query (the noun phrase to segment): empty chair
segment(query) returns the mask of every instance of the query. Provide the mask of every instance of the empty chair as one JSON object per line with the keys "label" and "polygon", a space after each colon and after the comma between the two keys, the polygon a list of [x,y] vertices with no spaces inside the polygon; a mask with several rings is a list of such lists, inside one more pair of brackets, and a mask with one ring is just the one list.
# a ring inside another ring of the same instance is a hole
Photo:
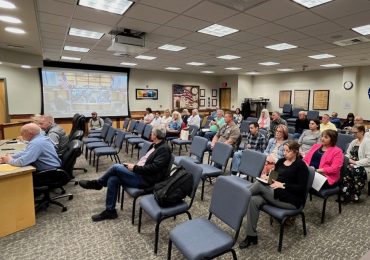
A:
{"label": "empty chair", "polygon": [[87,137],[83,138],[83,145],[87,144],[88,143],[95,142],[99,142],[106,137],[107,134],[110,127],[108,124],[104,124],[101,132],[100,133],[96,133],[92,134]]}
{"label": "empty chair", "polygon": [[125,134],[124,140],[126,141],[126,153],[128,153],[128,139],[141,137],[143,133],[146,126],[146,125],[143,121],[139,121],[136,125],[134,130],[133,133],[129,133]]}
{"label": "empty chair", "polygon": [[[213,191],[209,212],[208,220],[203,218],[194,219],[178,225],[170,231],[168,247],[168,252],[167,259],[171,260],[172,244],[176,246],[179,251],[184,255],[186,259],[211,259],[229,252],[232,253],[233,259],[238,259],[233,247],[238,238],[241,224],[249,204],[251,193],[238,179],[233,176],[222,176],[218,178]],[[233,238],[230,234],[226,232],[219,226],[209,220],[214,215],[225,224],[236,232]]]}
{"label": "empty chair", "polygon": [[319,119],[319,111],[312,110],[308,110],[310,111],[307,111],[307,119],[310,120],[315,119]]}
{"label": "empty chair", "polygon": [[123,127],[123,130],[127,130],[128,127],[131,119],[127,117],[127,118],[124,119],[123,125],[122,129]]}
{"label": "empty chair", "polygon": [[[216,165],[205,164],[200,164],[203,170],[202,177],[202,185],[201,200],[203,200],[204,192],[204,187],[206,179],[210,179],[212,177],[217,177],[224,173],[226,169],[228,161],[233,150],[233,148],[231,145],[219,142],[216,142],[216,143],[212,151],[212,155],[210,161],[214,163]],[[219,166],[220,168],[216,167],[215,165]]]}
{"label": "empty chair", "polygon": [[284,104],[283,106],[283,110],[281,114],[281,118],[287,119],[287,118],[291,117],[292,113],[292,104]]}
{"label": "empty chair", "polygon": [[173,149],[173,145],[179,145],[179,156],[181,155],[182,145],[185,145],[186,150],[187,150],[187,146],[188,144],[192,144],[193,139],[199,130],[197,126],[193,125],[192,125],[190,126],[189,127],[189,140],[183,140],[179,138],[178,138],[171,140],[172,151]]}
{"label": "empty chair", "polygon": [[[190,152],[189,156],[176,156],[174,162],[174,164],[178,166],[180,161],[183,159],[188,160],[190,160],[196,163],[202,163],[203,161],[204,154],[207,148],[208,141],[206,138],[198,136],[196,136],[193,138],[193,142],[191,144],[190,148]],[[191,156],[195,156],[195,158],[193,157]]]}
{"label": "empty chair", "polygon": [[86,144],[85,147],[85,158],[87,159],[89,151],[90,151],[89,162],[90,164],[91,162],[91,151],[96,148],[102,147],[106,147],[111,145],[116,134],[116,129],[113,127],[109,126],[109,129],[107,134],[104,139],[98,142],[91,142]]}
{"label": "empty chair", "polygon": [[292,112],[292,117],[291,117],[286,120],[288,125],[291,126],[295,126],[296,120],[299,116],[299,112],[303,110],[302,108],[294,108]]}
{"label": "empty chair", "polygon": [[288,126],[288,132],[292,134],[296,133],[295,132],[295,127],[293,126]]}
{"label": "empty chair", "polygon": [[247,116],[246,121],[253,122],[258,122],[258,118],[254,117],[248,117]]}
{"label": "empty chair", "polygon": [[[303,228],[303,232],[304,236],[307,234],[306,229],[305,216],[303,210],[305,206],[305,202],[302,206],[296,209],[287,209],[279,208],[275,206],[268,204],[264,204],[261,209],[263,211],[268,214],[272,217],[276,219],[280,224],[280,232],[278,246],[278,251],[281,252],[283,239],[284,229],[285,223],[288,218],[294,216],[301,215]],[[305,201],[306,203],[307,195],[312,185],[315,173],[313,169],[314,168],[309,167],[309,174],[306,189],[306,197]]]}
{"label": "empty chair", "polygon": [[249,131],[249,122],[252,122],[250,121],[243,120],[240,125],[240,131],[241,135],[244,135],[248,133]]}
{"label": "empty chair", "polygon": [[266,160],[267,155],[264,154],[253,150],[247,149],[243,151],[241,159],[241,162],[239,166],[239,173],[242,174],[247,175],[249,179],[249,177],[254,178],[259,177],[264,167]]}
{"label": "empty chair", "polygon": [[150,140],[152,130],[152,126],[148,124],[146,124],[143,133],[141,137],[131,138],[127,139],[126,141],[127,145],[131,145],[131,159],[133,156],[133,152],[135,145],[137,145],[144,142],[145,141]]}
{"label": "empty chair", "polygon": [[338,137],[336,145],[337,146],[342,149],[343,152],[346,152],[347,149],[350,142],[351,143],[355,138],[355,136],[350,134],[348,134],[338,133]]}

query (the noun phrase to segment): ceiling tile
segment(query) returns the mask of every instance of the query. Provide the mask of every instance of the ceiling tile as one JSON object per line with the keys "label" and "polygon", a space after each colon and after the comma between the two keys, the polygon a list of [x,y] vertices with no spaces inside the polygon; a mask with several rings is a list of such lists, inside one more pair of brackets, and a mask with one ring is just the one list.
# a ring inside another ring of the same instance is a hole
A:
{"label": "ceiling tile", "polygon": [[176,15],[175,13],[166,11],[148,6],[140,4],[136,4],[130,8],[125,15],[125,16],[137,19],[138,18],[140,17],[140,20],[151,22],[159,24],[163,24],[174,18]]}
{"label": "ceiling tile", "polygon": [[228,39],[231,39],[236,41],[245,43],[248,42],[255,40],[259,38],[261,38],[261,36],[254,34],[250,32],[246,32],[242,31],[227,36]]}
{"label": "ceiling tile", "polygon": [[347,16],[361,12],[366,10],[370,10],[370,2],[367,0],[357,0],[353,1],[343,0],[336,0],[312,9],[312,12],[316,13],[326,18],[331,19]]}
{"label": "ceiling tile", "polygon": [[320,35],[337,32],[338,31],[342,31],[344,28],[332,22],[322,22],[324,23],[317,24],[310,26],[304,27],[297,30],[299,31],[306,34],[314,36]]}
{"label": "ceiling tile", "polygon": [[155,34],[162,35],[169,37],[178,38],[186,35],[190,33],[190,31],[188,31],[171,27],[166,26],[162,26],[152,32]]}
{"label": "ceiling tile", "polygon": [[212,3],[207,1],[204,1],[199,4],[184,13],[185,15],[203,20],[213,23],[215,23],[226,18],[237,14],[238,12],[234,10],[227,8],[217,4]]}
{"label": "ceiling tile", "polygon": [[[335,20],[335,22],[343,26],[344,28],[349,29],[355,27],[366,25],[370,24],[370,13],[369,11],[365,11],[359,13],[338,19]],[[369,4],[370,6],[370,1]]]}
{"label": "ceiling tile", "polygon": [[178,1],[170,0],[154,0],[156,1],[150,0],[141,0],[140,3],[148,5],[165,10],[178,13],[181,13],[190,8],[201,1],[203,0],[188,0],[184,1],[182,0]]}
{"label": "ceiling tile", "polygon": [[37,0],[37,4],[38,10],[46,13],[60,15],[60,16],[71,17],[74,11],[75,7],[75,5],[65,3],[56,1],[54,0]]}
{"label": "ceiling tile", "polygon": [[[88,21],[93,22],[97,22],[97,21],[101,24],[107,24],[105,25],[115,26],[122,17],[123,16],[107,12],[101,11],[91,8],[81,6],[77,6],[73,17],[75,19]],[[99,19],[95,18],[99,17]]]}
{"label": "ceiling tile", "polygon": [[307,35],[291,30],[286,32],[276,34],[269,36],[269,38],[282,42],[288,43],[291,41],[298,40],[302,39],[307,38]]}
{"label": "ceiling tile", "polygon": [[198,19],[192,18],[186,16],[180,15],[168,22],[166,25],[182,29],[186,29],[186,30],[195,32],[209,25],[210,24],[206,22]]}
{"label": "ceiling tile", "polygon": [[67,30],[68,32],[68,27],[62,26],[53,25],[49,24],[41,23],[40,26],[41,30],[44,31],[58,33],[62,34],[66,34]]}
{"label": "ceiling tile", "polygon": [[305,8],[289,0],[273,0],[259,5],[246,11],[246,13],[247,13],[254,16],[268,21],[272,21],[291,15],[307,10]]}
{"label": "ceiling tile", "polygon": [[187,34],[185,39],[196,42],[201,43],[209,42],[210,41],[215,40],[216,37],[214,36],[209,35],[201,33],[196,32],[194,33]]}
{"label": "ceiling tile", "polygon": [[52,24],[54,25],[63,26],[67,27],[69,25],[70,19],[69,17],[55,15],[47,13],[42,12],[38,12],[39,19],[40,23]]}
{"label": "ceiling tile", "polygon": [[308,10],[304,12],[303,12],[283,18],[276,21],[274,22],[276,23],[289,28],[294,29],[295,29],[315,24],[321,23],[326,21],[327,20],[317,15]]}
{"label": "ceiling tile", "polygon": [[288,31],[288,29],[279,25],[274,24],[272,23],[268,23],[263,25],[255,27],[251,29],[246,30],[246,32],[250,32],[261,36],[268,36],[274,34],[280,33]]}
{"label": "ceiling tile", "polygon": [[233,28],[237,29],[242,30],[254,27],[266,23],[266,21],[246,14],[240,13],[242,14],[238,14],[226,19],[221,21],[220,23],[223,25]]}
{"label": "ceiling tile", "polygon": [[82,20],[72,19],[70,27],[87,30],[94,31],[107,34],[108,33],[111,31],[112,27],[104,24],[100,24]]}
{"label": "ceiling tile", "polygon": [[120,28],[125,28],[139,31],[147,33],[149,33],[158,28],[160,25],[143,21],[140,20],[127,17],[125,17],[118,23],[117,27]]}

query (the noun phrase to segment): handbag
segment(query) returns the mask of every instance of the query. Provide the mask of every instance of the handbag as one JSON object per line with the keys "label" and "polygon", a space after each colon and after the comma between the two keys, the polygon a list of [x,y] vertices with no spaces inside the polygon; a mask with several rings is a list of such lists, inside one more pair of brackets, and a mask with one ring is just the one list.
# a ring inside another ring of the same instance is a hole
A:
{"label": "handbag", "polygon": [[180,139],[183,140],[189,140],[189,130],[187,129],[182,129],[180,133]]}

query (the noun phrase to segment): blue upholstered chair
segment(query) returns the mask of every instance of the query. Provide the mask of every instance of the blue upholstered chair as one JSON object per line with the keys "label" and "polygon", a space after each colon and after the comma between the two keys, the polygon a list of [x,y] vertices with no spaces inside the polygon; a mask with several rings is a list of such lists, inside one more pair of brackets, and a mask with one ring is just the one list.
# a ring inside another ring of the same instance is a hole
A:
{"label": "blue upholstered chair", "polygon": [[[174,164],[178,166],[180,161],[183,160],[183,159],[192,161],[196,163],[202,163],[203,161],[204,154],[207,148],[208,141],[206,138],[198,136],[193,137],[193,141],[190,147],[190,152],[189,156],[176,156],[174,162]],[[195,156],[195,158],[193,157],[191,156]]]}

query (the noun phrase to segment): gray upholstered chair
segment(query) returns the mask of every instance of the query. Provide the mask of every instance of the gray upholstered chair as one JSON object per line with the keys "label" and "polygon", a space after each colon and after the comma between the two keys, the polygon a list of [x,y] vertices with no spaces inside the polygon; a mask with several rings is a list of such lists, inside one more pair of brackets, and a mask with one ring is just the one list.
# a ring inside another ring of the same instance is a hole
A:
{"label": "gray upholstered chair", "polygon": [[172,150],[173,152],[173,146],[175,145],[179,145],[179,157],[181,154],[182,146],[184,145],[187,152],[187,145],[193,144],[192,143],[193,139],[196,135],[199,130],[199,128],[198,127],[194,125],[190,125],[189,128],[189,140],[183,140],[179,138],[178,138],[171,140],[171,144]]}
{"label": "gray upholstered chair", "polygon": [[[303,227],[303,233],[305,237],[307,233],[306,229],[305,216],[303,210],[305,206],[305,202],[300,208],[296,209],[287,209],[279,208],[275,206],[268,204],[264,204],[261,209],[264,212],[270,215],[271,217],[276,219],[280,224],[280,232],[278,246],[278,251],[281,252],[283,239],[284,229],[285,223],[288,218],[294,216],[301,215]],[[312,167],[309,167],[309,175],[306,188],[306,198],[307,200],[307,195],[312,185],[315,174],[315,173]],[[272,219],[270,219],[270,223],[272,226]]]}
{"label": "gray upholstered chair", "polygon": [[155,238],[154,253],[157,253],[158,245],[159,227],[162,221],[168,218],[173,217],[186,213],[189,219],[191,219],[191,215],[189,211],[191,207],[201,178],[202,172],[201,167],[193,162],[186,160],[181,160],[180,163],[185,169],[189,173],[193,174],[193,187],[192,191],[190,195],[190,202],[188,203],[184,200],[173,206],[169,207],[160,207],[155,199],[153,194],[144,196],[139,202],[140,206],[139,217],[138,232],[140,233],[141,229],[142,211],[144,210],[152,219],[156,221],[155,234]]}
{"label": "gray upholstered chair", "polygon": [[129,145],[131,145],[131,159],[133,156],[133,151],[135,146],[146,141],[150,140],[151,136],[152,128],[153,128],[151,125],[147,124],[144,129],[143,133],[141,137],[130,138],[126,140],[126,144]]}
{"label": "gray upholstered chair", "polygon": [[[168,255],[167,259],[171,259],[172,244],[174,244],[180,252],[184,255],[186,259],[211,259],[229,252],[233,254],[233,259],[238,259],[233,247],[238,238],[241,224],[248,207],[251,195],[250,191],[245,187],[244,183],[240,182],[236,176],[220,176],[217,180],[213,192],[209,212],[208,220],[204,218],[200,218],[187,221],[177,226],[170,231],[168,250]],[[229,227],[235,231],[234,237],[209,220],[214,215]]]}
{"label": "gray upholstered chair", "polygon": [[346,152],[347,149],[350,142],[351,142],[355,139],[354,135],[350,134],[348,134],[338,133],[338,137],[336,145],[337,146],[342,149],[343,152]]}
{"label": "gray upholstered chair", "polygon": [[[207,148],[208,141],[206,138],[198,136],[193,137],[193,141],[190,147],[190,152],[189,156],[176,156],[174,162],[174,164],[178,166],[180,161],[183,160],[183,159],[192,161],[196,163],[202,163],[203,161],[204,154]],[[193,157],[191,156],[195,156],[195,158]]]}
{"label": "gray upholstered chair", "polygon": [[253,178],[259,177],[264,167],[266,160],[267,155],[264,154],[253,150],[247,149],[243,151],[239,167],[239,173],[242,174],[247,175],[249,180],[249,176],[250,177],[252,182]]}

